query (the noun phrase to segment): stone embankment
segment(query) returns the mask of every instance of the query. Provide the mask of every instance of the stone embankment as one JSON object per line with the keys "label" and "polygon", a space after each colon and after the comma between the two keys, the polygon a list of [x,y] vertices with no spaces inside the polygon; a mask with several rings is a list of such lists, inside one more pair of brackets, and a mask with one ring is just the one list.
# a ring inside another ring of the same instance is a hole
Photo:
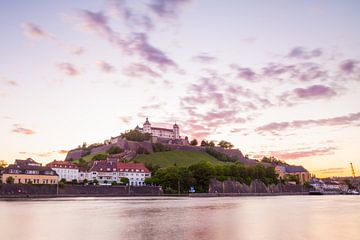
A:
{"label": "stone embankment", "polygon": [[262,182],[258,180],[253,181],[250,185],[243,184],[237,181],[227,180],[222,182],[215,179],[210,181],[209,192],[211,194],[219,194],[217,193],[226,194],[245,194],[243,195],[249,194],[272,195],[280,194],[287,193],[285,194],[298,193],[308,193],[308,189],[301,185],[279,184],[276,185],[274,184],[267,186]]}
{"label": "stone embankment", "polygon": [[66,185],[62,187],[58,187],[57,185],[36,185],[14,184],[4,184],[0,186],[0,198],[25,197],[90,197],[111,196],[115,197],[119,196],[159,196],[163,194],[162,188],[155,186],[143,186],[139,187],[131,186],[98,186],[90,185],[86,186],[80,185]]}

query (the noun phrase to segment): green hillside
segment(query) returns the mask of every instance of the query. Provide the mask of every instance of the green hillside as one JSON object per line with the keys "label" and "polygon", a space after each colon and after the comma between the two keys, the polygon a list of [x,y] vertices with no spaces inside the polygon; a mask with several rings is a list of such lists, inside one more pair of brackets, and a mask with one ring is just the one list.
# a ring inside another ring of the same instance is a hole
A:
{"label": "green hillside", "polygon": [[149,163],[163,167],[174,166],[175,163],[179,167],[187,167],[202,161],[207,161],[214,164],[226,164],[223,162],[219,161],[213,157],[206,153],[189,151],[176,150],[174,151],[158,152],[150,154],[140,155],[137,156],[132,160],[136,162]]}

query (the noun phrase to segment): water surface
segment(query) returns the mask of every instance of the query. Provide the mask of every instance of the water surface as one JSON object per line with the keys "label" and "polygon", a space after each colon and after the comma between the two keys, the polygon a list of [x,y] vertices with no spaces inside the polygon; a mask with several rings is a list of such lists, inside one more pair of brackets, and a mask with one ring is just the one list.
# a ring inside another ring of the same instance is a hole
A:
{"label": "water surface", "polygon": [[7,240],[59,240],[84,239],[88,240],[97,239],[101,240],[134,239],[205,239],[209,240],[226,239],[235,239],[248,240],[252,239],[283,240],[317,239],[336,240],[340,239],[353,240],[360,240],[360,196],[274,196],[272,197],[201,198],[87,198],[41,199],[21,201],[0,201],[0,239]]}

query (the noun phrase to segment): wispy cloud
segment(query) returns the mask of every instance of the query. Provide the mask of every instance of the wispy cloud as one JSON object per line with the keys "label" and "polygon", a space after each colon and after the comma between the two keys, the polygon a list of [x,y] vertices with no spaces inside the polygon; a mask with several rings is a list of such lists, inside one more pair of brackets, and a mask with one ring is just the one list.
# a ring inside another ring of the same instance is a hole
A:
{"label": "wispy cloud", "polygon": [[52,34],[49,33],[41,28],[40,26],[33,23],[23,23],[22,26],[24,35],[32,39],[43,40],[47,40],[59,47],[73,54],[78,55],[82,54],[85,50],[81,47],[77,46],[73,46],[65,43],[57,38]]}
{"label": "wispy cloud", "polygon": [[58,69],[64,73],[65,74],[69,76],[76,76],[80,75],[79,69],[78,71],[75,66],[70,63],[61,63],[57,65]]}
{"label": "wispy cloud", "polygon": [[259,154],[255,154],[254,157],[257,158],[261,158],[264,156],[274,156],[282,160],[293,160],[310,157],[320,156],[327,155],[332,155],[336,153],[334,151],[337,149],[334,147],[325,147],[323,148],[308,149],[296,150],[287,150],[275,151],[263,152]]}
{"label": "wispy cloud", "polygon": [[192,60],[200,63],[207,64],[213,63],[217,61],[217,58],[208,54],[202,53],[198,55],[193,57]]}
{"label": "wispy cloud", "polygon": [[254,131],[261,133],[272,133],[276,134],[276,133],[290,129],[303,129],[304,127],[323,126],[355,126],[353,125],[360,121],[360,112],[356,112],[358,113],[352,113],[347,115],[330,118],[319,119],[313,120],[298,120],[290,122],[273,122],[262,126],[255,129],[257,130]]}
{"label": "wispy cloud", "polygon": [[307,50],[306,48],[302,47],[296,47],[292,49],[291,50],[287,56],[290,58],[306,60],[309,59],[319,57],[323,54],[323,51],[321,49],[317,48],[318,49]]}
{"label": "wispy cloud", "polygon": [[148,66],[140,63],[133,63],[123,69],[123,73],[130,77],[136,77],[149,76],[154,78],[158,78],[162,76],[157,72],[152,69]]}
{"label": "wispy cloud", "polygon": [[127,124],[130,123],[133,118],[130,116],[122,116],[118,118],[120,119],[120,121]]}
{"label": "wispy cloud", "polygon": [[34,130],[27,128],[24,127],[20,124],[14,124],[13,127],[12,132],[26,135],[32,135],[36,133]]}
{"label": "wispy cloud", "polygon": [[322,97],[328,98],[332,97],[336,95],[336,91],[332,88],[324,85],[315,85],[305,88],[296,88],[293,90],[297,97],[302,98],[310,98],[310,99]]}
{"label": "wispy cloud", "polygon": [[106,73],[111,73],[115,71],[115,68],[110,64],[104,61],[97,61],[97,65],[99,66],[100,70]]}
{"label": "wispy cloud", "polygon": [[164,18],[174,18],[178,17],[179,12],[190,3],[194,1],[192,0],[151,0],[151,3],[148,5],[150,10],[154,13],[159,17]]}

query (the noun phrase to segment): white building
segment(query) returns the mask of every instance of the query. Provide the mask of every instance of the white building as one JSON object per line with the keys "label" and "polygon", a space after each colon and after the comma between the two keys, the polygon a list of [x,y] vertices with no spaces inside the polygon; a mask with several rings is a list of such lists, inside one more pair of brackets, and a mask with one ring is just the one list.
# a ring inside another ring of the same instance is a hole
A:
{"label": "white building", "polygon": [[179,127],[176,123],[174,124],[172,129],[162,128],[156,127],[152,127],[147,117],[146,120],[144,124],[143,123],[143,128],[141,128],[138,126],[137,125],[136,129],[143,133],[150,133],[153,137],[157,137],[169,139],[180,139],[180,131]]}
{"label": "white building", "polygon": [[133,186],[144,186],[145,184],[145,179],[151,177],[151,172],[141,163],[119,163],[117,164],[118,168],[119,176],[120,180],[123,176],[124,177],[129,179],[129,184]]}
{"label": "white building", "polygon": [[81,173],[85,175],[81,178],[85,178],[89,181],[92,181],[96,179],[100,185],[108,185],[113,182],[120,183],[122,178],[129,178],[129,184],[133,186],[145,186],[145,179],[151,177],[151,172],[141,163],[121,163],[116,161],[108,160],[102,160],[100,161],[94,161],[92,166],[88,173]]}
{"label": "white building", "polygon": [[54,161],[47,164],[46,166],[49,167],[56,172],[59,176],[59,180],[64,179],[68,182],[70,182],[73,180],[79,180],[79,170],[77,166],[69,162],[65,161],[60,161],[54,160]]}

